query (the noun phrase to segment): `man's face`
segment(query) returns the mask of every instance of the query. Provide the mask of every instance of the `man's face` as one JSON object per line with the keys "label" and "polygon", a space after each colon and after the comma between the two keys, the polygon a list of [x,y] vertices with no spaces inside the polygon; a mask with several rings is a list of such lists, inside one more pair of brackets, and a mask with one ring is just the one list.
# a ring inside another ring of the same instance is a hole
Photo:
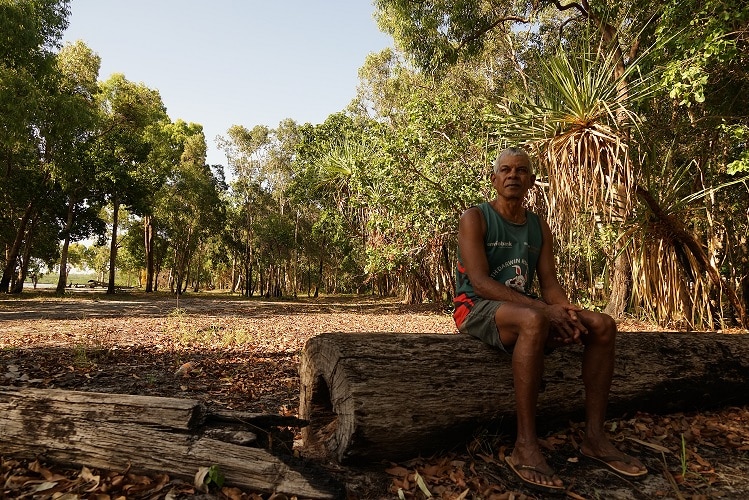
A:
{"label": "man's face", "polygon": [[520,154],[516,155],[512,154],[505,154],[500,157],[496,171],[491,174],[491,182],[499,197],[511,199],[523,199],[528,191],[533,185],[535,181],[535,175],[531,173],[530,161],[527,155]]}

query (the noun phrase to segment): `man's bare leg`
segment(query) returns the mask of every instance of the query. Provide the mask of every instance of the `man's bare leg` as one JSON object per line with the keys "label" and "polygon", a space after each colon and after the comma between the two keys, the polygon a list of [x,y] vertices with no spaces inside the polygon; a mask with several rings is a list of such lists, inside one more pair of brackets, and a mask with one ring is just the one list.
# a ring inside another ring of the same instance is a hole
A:
{"label": "man's bare leg", "polygon": [[531,466],[536,470],[528,469],[517,470],[523,477],[532,482],[543,485],[560,487],[564,484],[554,473],[542,454],[538,441],[536,426],[536,414],[538,397],[544,366],[544,350],[549,330],[548,320],[534,310],[512,304],[506,303],[499,308],[495,317],[503,344],[512,348],[512,364],[516,402],[517,422],[517,436],[511,459],[515,465]]}
{"label": "man's bare leg", "polygon": [[647,470],[640,461],[621,452],[610,442],[604,431],[605,416],[614,368],[616,327],[613,319],[606,315],[583,311],[578,314],[589,333],[583,336],[585,347],[583,357],[582,375],[585,387],[586,428],[581,448],[582,453],[595,457],[622,457],[622,461],[608,461],[614,468],[634,474]]}

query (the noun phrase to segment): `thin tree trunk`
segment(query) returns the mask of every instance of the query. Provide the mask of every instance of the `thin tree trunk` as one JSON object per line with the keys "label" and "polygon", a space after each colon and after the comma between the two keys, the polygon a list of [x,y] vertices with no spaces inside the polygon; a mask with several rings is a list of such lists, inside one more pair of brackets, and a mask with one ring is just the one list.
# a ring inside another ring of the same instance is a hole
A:
{"label": "thin tree trunk", "polygon": [[325,238],[325,234],[323,234],[323,238],[320,247],[319,272],[318,278],[315,289],[313,297],[318,299],[320,289],[320,285],[323,278],[324,260]]}
{"label": "thin tree trunk", "polygon": [[154,291],[153,283],[154,279],[154,244],[153,240],[154,236],[153,217],[149,215],[143,217],[144,223],[144,243],[146,267],[146,281],[145,292],[149,293]]}
{"label": "thin tree trunk", "polygon": [[615,318],[621,317],[625,310],[630,299],[632,287],[631,267],[631,263],[625,252],[621,252],[615,259],[613,268],[612,279],[612,291],[607,304],[604,310],[605,313]]}
{"label": "thin tree trunk", "polygon": [[57,294],[64,294],[67,286],[67,280],[68,274],[67,265],[70,240],[70,233],[74,218],[74,202],[72,196],[68,196],[68,208],[65,228],[64,229],[64,237],[60,262],[60,271],[56,291]]}
{"label": "thin tree trunk", "polygon": [[163,256],[162,252],[158,252],[160,253],[155,257],[155,270],[153,284],[153,291],[156,292],[158,291],[158,278],[160,274],[162,268]]}
{"label": "thin tree trunk", "polygon": [[14,241],[6,255],[6,263],[0,283],[0,293],[8,293],[10,286],[11,279],[15,273],[17,260],[26,231],[26,227],[35,207],[33,201],[28,204],[20,221],[18,229]]}
{"label": "thin tree trunk", "polygon": [[231,282],[231,286],[230,293],[234,293],[236,290],[238,282],[236,274],[237,260],[236,256],[236,252],[232,252],[232,260],[230,278]]}
{"label": "thin tree trunk", "polygon": [[112,235],[110,250],[109,277],[108,282],[108,286],[106,294],[115,294],[115,281],[116,265],[117,249],[118,251],[117,237],[119,218],[119,213],[120,201],[116,195],[113,199],[113,212]]}
{"label": "thin tree trunk", "polygon": [[11,289],[11,293],[20,294],[23,290],[24,284],[28,274],[28,270],[30,262],[33,237],[36,221],[36,217],[32,217],[30,223],[28,224],[29,228],[26,234],[25,241],[24,250],[21,267],[17,280]]}
{"label": "thin tree trunk", "polygon": [[293,272],[293,297],[297,299],[298,278],[299,256],[298,239],[299,215],[299,210],[297,210],[296,213],[294,235],[294,240],[295,256]]}

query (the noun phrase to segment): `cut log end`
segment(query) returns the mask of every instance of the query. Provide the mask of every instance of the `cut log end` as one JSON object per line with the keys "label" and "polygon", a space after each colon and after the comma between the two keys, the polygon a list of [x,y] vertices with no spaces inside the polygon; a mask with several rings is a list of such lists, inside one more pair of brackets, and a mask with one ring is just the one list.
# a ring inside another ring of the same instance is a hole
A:
{"label": "cut log end", "polygon": [[308,389],[311,392],[303,409],[300,408],[300,418],[307,420],[309,424],[300,431],[305,445],[305,452],[310,458],[323,459],[335,452],[332,445],[338,426],[339,417],[332,405],[329,389],[326,382],[322,376],[314,377],[313,383],[309,384]]}

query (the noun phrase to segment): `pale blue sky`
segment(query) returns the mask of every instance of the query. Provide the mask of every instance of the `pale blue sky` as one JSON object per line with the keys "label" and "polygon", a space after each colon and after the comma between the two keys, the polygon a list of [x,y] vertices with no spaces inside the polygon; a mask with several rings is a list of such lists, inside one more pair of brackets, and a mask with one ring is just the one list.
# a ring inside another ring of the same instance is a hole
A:
{"label": "pale blue sky", "polygon": [[234,124],[247,126],[266,125],[274,129],[282,119],[291,118],[300,123],[320,123],[331,114],[343,110],[355,96],[359,70],[368,54],[392,46],[392,38],[379,31],[373,18],[374,8],[369,0],[72,0],[70,26],[65,34],[64,41],[82,40],[102,58],[99,79],[104,80],[114,73],[123,73],[129,79],[159,91],[172,121],[179,119],[203,125],[209,149],[208,164],[226,164],[226,157],[216,148],[215,139]]}

